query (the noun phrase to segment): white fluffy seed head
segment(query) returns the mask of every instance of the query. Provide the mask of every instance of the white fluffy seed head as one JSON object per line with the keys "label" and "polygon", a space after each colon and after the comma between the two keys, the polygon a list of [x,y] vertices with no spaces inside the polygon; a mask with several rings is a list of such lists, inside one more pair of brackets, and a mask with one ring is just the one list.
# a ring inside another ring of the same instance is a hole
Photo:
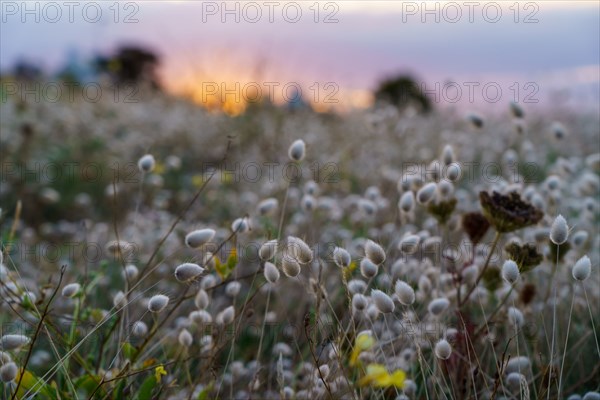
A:
{"label": "white fluffy seed head", "polygon": [[435,353],[436,357],[442,360],[446,360],[449,359],[452,353],[452,348],[448,341],[444,339],[441,339],[436,343],[435,348]]}
{"label": "white fluffy seed head", "polygon": [[419,243],[421,239],[418,235],[410,234],[402,238],[398,245],[398,249],[407,254],[412,254],[416,252],[418,248]]}
{"label": "white fluffy seed head", "polygon": [[210,299],[207,292],[203,289],[200,289],[195,297],[194,301],[195,305],[198,309],[206,309],[210,303]]}
{"label": "white fluffy seed head", "polygon": [[302,209],[306,212],[310,212],[314,211],[317,202],[314,196],[313,196],[309,194],[304,194],[301,200],[301,205]]}
{"label": "white fluffy seed head", "polygon": [[575,264],[572,270],[572,275],[575,280],[582,281],[586,280],[590,276],[591,272],[591,262],[588,256],[585,255],[579,259]]}
{"label": "white fluffy seed head", "polygon": [[352,304],[353,308],[359,311],[361,311],[365,309],[368,304],[368,301],[366,297],[360,293],[357,293],[353,295],[352,300]]}
{"label": "white fluffy seed head", "polygon": [[365,312],[366,315],[370,320],[375,321],[378,317],[380,313],[380,311],[378,308],[375,304],[369,304]]}
{"label": "white fluffy seed head", "polygon": [[169,302],[169,297],[166,296],[161,294],[156,295],[152,296],[148,302],[148,310],[153,313],[159,313],[165,309]]}
{"label": "white fluffy seed head", "polygon": [[372,289],[371,293],[371,297],[374,303],[378,310],[382,313],[390,313],[394,311],[395,307],[393,300],[388,295],[381,291],[376,289]]}
{"label": "white fluffy seed head", "polygon": [[473,264],[464,268],[461,273],[462,278],[464,282],[470,284],[474,284],[475,281],[479,271],[479,267],[477,265]]}
{"label": "white fluffy seed head", "polygon": [[301,239],[297,237],[292,236],[288,236],[287,241],[287,249],[288,253],[294,257],[298,262],[302,264],[306,264],[312,261],[313,257],[313,252],[311,248]]}
{"label": "white fluffy seed head", "polygon": [[0,351],[0,365],[3,365],[12,361],[12,360],[9,353],[2,351]]}
{"label": "white fluffy seed head", "polygon": [[289,148],[288,153],[289,158],[293,161],[300,161],[304,159],[306,146],[304,141],[300,139],[298,139],[293,142]]}
{"label": "white fluffy seed head", "polygon": [[18,370],[17,366],[14,362],[10,362],[0,367],[0,380],[4,383],[12,382],[16,377]]}
{"label": "white fluffy seed head", "polygon": [[193,263],[186,263],[179,265],[176,269],[174,274],[177,280],[181,282],[186,282],[194,279],[201,275],[204,271],[204,269],[198,265]]}
{"label": "white fluffy seed head", "polygon": [[562,215],[558,215],[555,219],[551,227],[550,232],[550,238],[553,243],[557,245],[561,245],[561,244],[565,243],[568,238],[569,228],[565,219]]}
{"label": "white fluffy seed head", "polygon": [[421,275],[418,282],[418,287],[421,292],[427,293],[431,291],[432,285],[431,280],[425,275]]}
{"label": "white fluffy seed head", "polygon": [[273,239],[266,242],[260,247],[259,252],[259,256],[262,261],[267,261],[273,258],[277,251],[278,246],[278,242],[277,239]]}
{"label": "white fluffy seed head", "polygon": [[264,275],[267,281],[271,283],[275,283],[279,280],[280,276],[280,273],[276,266],[272,263],[267,261],[264,266]]}
{"label": "white fluffy seed head", "polygon": [[127,304],[127,298],[125,294],[121,291],[119,291],[114,295],[113,300],[113,305],[118,308],[122,308],[126,306]]}
{"label": "white fluffy seed head", "polygon": [[130,281],[134,280],[138,277],[139,273],[138,269],[135,265],[131,264],[127,264],[125,268],[124,274],[126,278]]}
{"label": "white fluffy seed head", "polygon": [[143,156],[138,160],[138,167],[140,171],[144,173],[148,173],[152,171],[154,169],[155,165],[155,161],[154,157],[150,154],[147,154]]}
{"label": "white fluffy seed head", "polygon": [[69,298],[71,298],[77,295],[80,289],[80,284],[76,283],[72,283],[63,287],[62,292],[62,296]]}
{"label": "white fluffy seed head", "polygon": [[598,392],[594,392],[590,391],[590,392],[585,393],[582,399],[583,400],[600,400],[600,393]]}
{"label": "white fluffy seed head", "polygon": [[446,177],[449,181],[454,182],[458,180],[460,178],[461,174],[461,169],[458,163],[453,163],[449,165],[448,166],[446,170]]}
{"label": "white fluffy seed head", "polygon": [[436,317],[441,315],[448,308],[450,304],[449,300],[446,298],[438,298],[433,300],[429,303],[428,308],[429,313]]}
{"label": "white fluffy seed head", "polygon": [[572,241],[573,245],[577,248],[581,248],[585,244],[588,239],[589,235],[587,231],[577,231],[572,237]]}
{"label": "white fluffy seed head", "polygon": [[510,390],[517,391],[521,386],[521,381],[526,378],[521,374],[517,372],[513,372],[509,373],[506,379],[507,385],[512,389]]}
{"label": "white fluffy seed head", "polygon": [[289,277],[295,277],[300,274],[301,269],[300,264],[292,257],[288,255],[284,255],[282,259],[282,269],[285,275]]}
{"label": "white fluffy seed head", "polygon": [[0,342],[2,350],[6,351],[14,350],[26,345],[29,343],[30,339],[26,336],[18,334],[9,334],[2,336]]}
{"label": "white fluffy seed head", "polygon": [[510,323],[518,328],[522,327],[524,323],[524,318],[522,312],[518,309],[514,307],[509,307],[508,312],[508,318]]}
{"label": "white fluffy seed head", "polygon": [[228,324],[232,323],[235,317],[235,310],[233,306],[229,306],[218,314],[217,318],[217,322],[224,325],[228,325]]}
{"label": "white fluffy seed head", "polygon": [[209,289],[214,287],[220,282],[215,275],[206,275],[200,282],[200,287],[205,290]]}
{"label": "white fluffy seed head", "polygon": [[279,204],[277,199],[275,198],[267,198],[258,203],[257,208],[258,213],[261,215],[270,215],[276,211],[278,207]]}
{"label": "white fluffy seed head", "polygon": [[180,333],[178,337],[178,341],[182,347],[188,347],[192,345],[193,339],[192,335],[191,334],[187,329],[183,329]]}
{"label": "white fluffy seed head", "polygon": [[432,182],[425,184],[421,189],[419,189],[416,196],[417,200],[420,204],[426,204],[432,200],[434,199],[437,187],[436,183]]}
{"label": "white fluffy seed head", "polygon": [[378,271],[378,265],[373,262],[368,258],[363,258],[361,261],[360,265],[360,269],[362,276],[368,279],[369,279],[377,275]]}
{"label": "white fluffy seed head", "polygon": [[358,279],[354,279],[348,282],[348,289],[351,294],[362,293],[366,290],[366,283],[363,281]]}
{"label": "white fluffy seed head", "polygon": [[304,188],[304,193],[312,195],[312,196],[316,196],[319,192],[319,187],[317,183],[314,180],[310,180],[305,183]]}
{"label": "white fluffy seed head", "polygon": [[228,283],[225,289],[226,296],[233,297],[231,298],[236,297],[239,293],[241,289],[241,283],[236,281],[231,281],[233,282]]}
{"label": "white fluffy seed head", "polygon": [[199,310],[193,311],[189,314],[189,320],[193,322],[198,325],[201,325],[208,324],[212,323],[212,317],[210,313],[203,309]]}
{"label": "white fluffy seed head", "polygon": [[247,232],[250,231],[250,225],[248,219],[244,217],[245,218],[238,218],[234,220],[231,226],[232,231],[237,233],[238,234],[242,234]]}
{"label": "white fluffy seed head", "polygon": [[365,252],[365,256],[376,265],[381,265],[385,261],[386,257],[385,253],[383,249],[380,245],[369,239],[366,242],[364,248]]}
{"label": "white fluffy seed head", "polygon": [[531,365],[531,363],[528,357],[522,356],[519,356],[512,358],[507,362],[505,370],[507,373],[516,372],[520,372],[526,375]]}
{"label": "white fluffy seed head", "polygon": [[197,248],[207,243],[214,237],[215,233],[214,229],[210,229],[202,229],[193,231],[187,234],[185,238],[185,243],[187,247],[193,248]]}
{"label": "white fluffy seed head", "polygon": [[110,253],[116,255],[126,255],[130,254],[134,247],[131,243],[124,241],[120,241],[114,240],[106,243],[106,250]]}
{"label": "white fluffy seed head", "polygon": [[505,281],[512,285],[519,279],[520,274],[518,266],[513,260],[506,260],[503,265],[502,270],[502,276]]}
{"label": "white fluffy seed head", "polygon": [[351,257],[348,251],[343,248],[339,247],[335,247],[333,251],[333,259],[336,265],[340,267],[340,268],[344,268],[349,266],[351,262]]}
{"label": "white fluffy seed head", "polygon": [[454,152],[452,146],[448,144],[444,147],[444,148],[442,152],[442,157],[441,157],[443,162],[446,166],[454,162],[455,158]]}
{"label": "white fluffy seed head", "polygon": [[143,337],[147,334],[148,330],[148,328],[146,324],[142,321],[137,321],[133,324],[132,329],[132,334],[137,337]]}
{"label": "white fluffy seed head", "polygon": [[414,197],[414,193],[412,191],[408,191],[404,193],[403,193],[399,201],[398,205],[401,211],[405,212],[406,213],[411,212],[414,207],[415,201]]}
{"label": "white fluffy seed head", "polygon": [[330,369],[328,365],[326,364],[324,364],[320,366],[317,373],[317,377],[320,379],[326,380],[328,377],[330,373]]}
{"label": "white fluffy seed head", "polygon": [[454,186],[452,182],[447,179],[443,179],[439,181],[438,186],[438,190],[442,197],[446,198],[450,196],[453,192],[454,190]]}
{"label": "white fluffy seed head", "polygon": [[406,305],[412,305],[415,300],[415,293],[413,288],[407,283],[401,280],[397,280],[395,286],[395,292],[401,304]]}

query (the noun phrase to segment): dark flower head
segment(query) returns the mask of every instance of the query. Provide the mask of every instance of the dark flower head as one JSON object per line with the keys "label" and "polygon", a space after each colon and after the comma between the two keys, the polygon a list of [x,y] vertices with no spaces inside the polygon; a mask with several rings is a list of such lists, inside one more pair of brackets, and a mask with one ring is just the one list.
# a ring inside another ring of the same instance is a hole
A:
{"label": "dark flower head", "polygon": [[482,277],[484,285],[488,291],[492,292],[496,290],[501,287],[503,280],[501,276],[501,272],[499,268],[495,266],[486,269],[484,272]]}
{"label": "dark flower head", "polygon": [[570,242],[566,242],[560,245],[553,243],[550,239],[549,244],[549,259],[552,263],[556,263],[558,256],[558,262],[562,261],[562,260],[564,256],[571,248]]}
{"label": "dark flower head", "polygon": [[535,285],[531,283],[526,283],[520,293],[519,297],[522,303],[526,305],[530,303],[532,301],[536,294],[536,287]]}
{"label": "dark flower head", "polygon": [[437,203],[432,202],[432,203],[428,205],[428,211],[442,224],[446,223],[454,210],[457,203],[457,198],[452,198],[446,201],[441,201]]}
{"label": "dark flower head", "polygon": [[485,216],[498,232],[503,233],[511,232],[537,223],[543,218],[543,212],[530,204],[523,201],[517,192],[512,192],[507,195],[503,195],[494,191],[491,196],[486,192],[482,191],[480,194],[480,202]]}
{"label": "dark flower head", "polygon": [[531,244],[526,244],[522,246],[515,243],[511,243],[505,247],[506,252],[509,254],[509,258],[513,260],[518,266],[521,273],[527,272],[533,270],[536,266],[540,264],[543,259],[543,256],[537,252],[537,250],[535,246]]}
{"label": "dark flower head", "polygon": [[482,213],[478,212],[471,212],[463,215],[462,221],[462,225],[464,230],[467,234],[472,243],[477,244],[484,236],[488,230],[490,225],[488,221]]}

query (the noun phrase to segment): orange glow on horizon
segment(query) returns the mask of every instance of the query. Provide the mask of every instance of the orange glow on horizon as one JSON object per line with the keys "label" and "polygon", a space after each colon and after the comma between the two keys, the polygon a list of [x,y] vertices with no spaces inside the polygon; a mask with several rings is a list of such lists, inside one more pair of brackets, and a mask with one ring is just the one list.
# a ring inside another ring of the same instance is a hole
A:
{"label": "orange glow on horizon", "polygon": [[[364,109],[370,107],[373,101],[373,94],[368,90],[352,90],[339,87],[333,96],[326,96],[322,88],[316,88],[308,84],[291,84],[274,86],[272,82],[261,83],[248,79],[235,79],[232,74],[223,74],[220,78],[208,77],[187,78],[183,77],[165,79],[168,91],[187,98],[210,111],[221,112],[234,116],[242,114],[251,103],[271,103],[277,106],[283,106],[297,102],[310,106],[316,112],[328,112],[332,111],[345,112],[354,109]],[[301,94],[299,98],[294,95],[295,86]],[[317,96],[314,90],[321,90]]]}

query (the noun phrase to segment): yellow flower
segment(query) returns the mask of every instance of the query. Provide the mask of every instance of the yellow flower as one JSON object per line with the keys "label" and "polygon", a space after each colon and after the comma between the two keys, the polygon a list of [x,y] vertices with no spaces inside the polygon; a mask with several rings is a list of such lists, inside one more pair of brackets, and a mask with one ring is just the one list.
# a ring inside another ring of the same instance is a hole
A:
{"label": "yellow flower", "polygon": [[167,373],[162,364],[155,368],[155,377],[157,382],[160,382],[162,377],[162,375],[167,375]]}
{"label": "yellow flower", "polygon": [[155,166],[153,172],[156,174],[163,174],[165,171],[165,165],[159,161],[155,163]]}
{"label": "yellow flower", "polygon": [[350,359],[350,365],[352,366],[356,365],[359,356],[361,352],[368,350],[374,345],[375,341],[369,331],[359,333],[355,340],[355,345],[352,352]]}
{"label": "yellow flower", "polygon": [[369,385],[382,388],[386,388],[391,386],[395,386],[399,388],[403,388],[406,377],[405,372],[399,369],[390,374],[383,364],[368,364],[366,371],[366,375],[359,381],[359,385],[364,386]]}
{"label": "yellow flower", "polygon": [[197,174],[192,177],[192,185],[199,188],[200,187],[204,184],[205,180],[203,175],[201,174]]}
{"label": "yellow flower", "polygon": [[357,267],[357,265],[356,261],[352,261],[348,267],[343,269],[342,273],[345,274],[345,278],[348,279],[352,276],[352,274]]}

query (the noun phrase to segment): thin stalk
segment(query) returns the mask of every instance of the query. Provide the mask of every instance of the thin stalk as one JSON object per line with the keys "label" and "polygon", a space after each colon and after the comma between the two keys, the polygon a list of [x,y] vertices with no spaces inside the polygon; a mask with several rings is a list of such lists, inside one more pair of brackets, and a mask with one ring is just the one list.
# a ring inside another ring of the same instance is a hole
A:
{"label": "thin stalk", "polygon": [[[40,320],[36,328],[36,330],[32,339],[24,362],[22,367],[22,371],[19,375],[16,386],[15,390],[11,396],[11,400],[16,399],[17,394],[22,382],[22,380],[33,351],[33,348],[41,330],[44,325],[44,320],[48,314],[49,308],[55,297],[59,289],[66,270],[66,266],[63,266],[61,269],[59,280],[55,289],[52,294],[41,315],[40,316]],[[65,371],[70,388],[76,396],[76,392],[71,382],[68,378],[68,373]]]}
{"label": "thin stalk", "polygon": [[554,291],[553,302],[553,313],[552,334],[550,352],[550,357],[548,377],[547,400],[551,399],[550,398],[550,393],[552,378],[552,367],[556,335],[556,328],[557,330],[556,321],[556,314],[557,290],[557,286],[554,282],[554,276],[558,266],[560,247],[561,246],[557,245],[557,249],[556,262],[554,270],[551,278],[550,285],[553,286]]}
{"label": "thin stalk", "polygon": [[573,309],[575,297],[575,292],[573,291],[570,309],[569,314],[569,319],[567,329],[563,354],[562,358],[560,371],[559,376],[559,380],[558,397],[560,398],[561,394],[562,384],[562,379],[565,361],[570,330]]}
{"label": "thin stalk", "polygon": [[496,231],[496,233],[491,247],[488,255],[485,262],[484,266],[478,276],[475,283],[471,288],[466,294],[462,301],[459,305],[459,308],[463,306],[468,300],[470,296],[477,287],[488,267],[492,257],[494,251],[499,241],[501,236],[500,232]]}
{"label": "thin stalk", "polygon": [[585,287],[582,282],[582,286],[584,290],[584,294],[586,299],[586,301],[588,308],[589,313],[593,331],[596,344],[596,348],[599,356],[600,358],[600,346],[598,340],[598,336],[596,332],[595,325],[592,312],[588,298],[587,292]]}

